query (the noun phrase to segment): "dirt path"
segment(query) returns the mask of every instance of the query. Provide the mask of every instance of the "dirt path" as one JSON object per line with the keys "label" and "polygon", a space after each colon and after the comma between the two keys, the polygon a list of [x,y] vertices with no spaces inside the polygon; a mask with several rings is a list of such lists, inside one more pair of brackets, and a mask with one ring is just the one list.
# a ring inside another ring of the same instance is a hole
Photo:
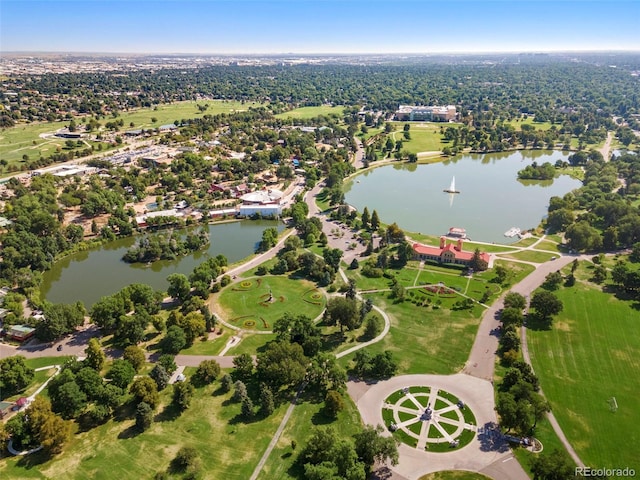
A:
{"label": "dirt path", "polygon": [[613,132],[609,131],[607,133],[607,138],[603,146],[599,151],[602,155],[604,159],[605,162],[609,162],[610,158],[609,156],[610,154],[611,145],[613,137]]}

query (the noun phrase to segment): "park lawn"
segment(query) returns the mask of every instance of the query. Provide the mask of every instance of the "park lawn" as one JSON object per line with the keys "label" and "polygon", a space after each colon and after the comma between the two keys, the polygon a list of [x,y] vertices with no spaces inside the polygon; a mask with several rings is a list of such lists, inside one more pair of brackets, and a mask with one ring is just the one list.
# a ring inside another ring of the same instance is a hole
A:
{"label": "park lawn", "polygon": [[68,122],[40,122],[28,124],[19,124],[13,127],[7,128],[0,130],[0,158],[7,160],[9,164],[21,162],[24,154],[28,155],[30,159],[36,159],[40,157],[40,153],[43,148],[51,148],[55,150],[56,146],[64,146],[65,139],[57,138],[52,138],[44,139],[39,137],[40,134],[48,133],[52,133],[68,125]]}
{"label": "park lawn", "polygon": [[68,360],[72,358],[71,356],[57,356],[53,357],[42,357],[27,359],[25,360],[25,364],[30,367],[35,369],[52,365],[62,365]]}
{"label": "park lawn", "polygon": [[487,480],[490,478],[478,473],[458,470],[459,471],[442,471],[429,474],[423,476],[418,479],[420,480]]}
{"label": "park lawn", "polygon": [[[303,449],[308,439],[317,427],[325,428],[330,427],[336,430],[340,438],[347,438],[359,432],[362,428],[362,424],[358,410],[348,394],[342,393],[345,409],[338,414],[337,421],[324,415],[323,410],[324,402],[314,403],[303,400],[294,408],[292,415],[275,447],[264,466],[259,478],[263,480],[281,480],[301,478],[302,471],[297,469],[294,464],[298,457],[299,452]],[[295,450],[292,449],[292,441],[295,441],[297,445]]]}
{"label": "park lawn", "polygon": [[404,141],[402,149],[406,150],[410,153],[431,152],[435,151],[440,152],[446,144],[443,143],[440,131],[442,124],[422,123],[410,123],[410,140],[405,140],[404,133],[401,129],[396,131],[391,134],[391,138],[395,141],[400,140]]}
{"label": "park lawn", "polygon": [[245,353],[250,355],[254,355],[258,352],[262,351],[262,347],[276,338],[276,334],[258,334],[246,333],[242,335],[242,340],[228,351],[227,355],[236,356]]}
{"label": "park lawn", "polygon": [[[176,121],[201,118],[205,115],[214,115],[222,113],[229,113],[248,110],[251,107],[263,105],[255,102],[246,102],[222,100],[203,100],[199,101],[185,101],[159,105],[154,107],[137,109],[119,113],[117,119],[122,119],[124,123],[123,131],[133,128],[140,129],[155,128],[167,124],[172,124]],[[205,105],[209,105],[206,111],[202,112],[198,110],[197,105]],[[103,124],[108,121],[112,121],[113,117],[109,116],[99,122]],[[152,117],[156,118],[156,122],[152,122]],[[133,127],[129,125],[133,123]]]}
{"label": "park lawn", "polygon": [[[451,374],[460,370],[466,361],[478,328],[482,307],[476,307],[472,310],[454,311],[443,308],[419,307],[408,301],[400,303],[393,303],[386,293],[364,294],[363,298],[370,298],[390,316],[391,322],[390,330],[383,340],[368,347],[367,351],[374,355],[389,350],[398,364],[398,375],[422,373]],[[346,357],[352,359],[351,354]]]}
{"label": "park lawn", "polygon": [[559,252],[562,250],[559,244],[553,241],[549,240],[542,240],[537,244],[535,248],[539,250],[547,250],[552,251]]}
{"label": "park lawn", "polygon": [[512,259],[531,262],[536,263],[543,263],[548,261],[557,256],[552,253],[544,252],[542,251],[528,250],[506,254],[500,256],[506,259]]}
{"label": "park lawn", "polygon": [[355,135],[362,140],[364,142],[372,137],[381,133],[384,131],[384,127],[367,127],[367,131],[368,132],[364,133],[361,131]]}
{"label": "park lawn", "polygon": [[[117,418],[87,432],[77,433],[61,454],[43,463],[33,464],[39,457],[31,456],[23,460],[12,458],[0,461],[0,477],[16,479],[29,478],[47,478],[66,479],[89,478],[97,480],[119,478],[151,478],[158,472],[165,472],[180,447],[187,445],[195,447],[201,460],[203,479],[229,479],[246,480],[251,474],[277,428],[286,409],[286,404],[280,405],[270,417],[247,423],[239,418],[240,404],[228,402],[231,393],[220,395],[214,393],[218,387],[217,383],[197,390],[190,407],[178,417],[163,411],[164,407],[160,406],[155,421],[149,430],[137,436],[133,430],[134,420],[130,418]],[[161,400],[165,405],[170,401],[171,387],[161,393]]]}
{"label": "park lawn", "polygon": [[230,329],[222,326],[215,331],[218,332],[222,330],[221,334],[216,335],[214,339],[210,340],[203,337],[198,338],[194,341],[193,345],[186,349],[180,351],[180,354],[187,355],[218,355],[223,350],[227,343],[227,342],[234,332]]}
{"label": "park lawn", "polygon": [[[274,322],[286,313],[302,314],[314,319],[322,313],[326,300],[324,294],[311,282],[301,279],[291,279],[286,276],[265,275],[267,276],[249,278],[229,285],[218,294],[216,300],[226,322],[241,328],[268,331],[273,327]],[[271,294],[274,301],[267,302]],[[247,326],[247,322],[253,322],[252,327]]]}
{"label": "park lawn", "polygon": [[[528,343],[534,368],[540,378],[541,385],[565,434],[586,465],[596,465],[600,468],[625,466],[640,470],[640,461],[636,447],[640,442],[640,431],[632,426],[640,424],[637,394],[640,389],[640,336],[638,332],[638,313],[632,303],[623,301],[601,291],[601,287],[591,285],[578,281],[575,286],[562,288],[555,293],[563,301],[564,310],[554,321],[551,330],[528,330]],[[608,399],[616,398],[619,409],[614,413],[610,411]]]}
{"label": "park lawn", "polygon": [[536,243],[539,239],[540,238],[531,236],[531,237],[522,238],[514,244],[513,245],[517,247],[527,247]]}
{"label": "park lawn", "polygon": [[518,119],[504,122],[511,125],[518,130],[521,130],[522,125],[529,125],[533,126],[536,130],[540,130],[545,131],[551,129],[552,123],[547,121],[545,122],[536,122],[533,116],[529,116],[526,118],[522,117]]}
{"label": "park lawn", "polygon": [[309,119],[320,116],[336,115],[342,117],[344,110],[344,106],[338,106],[322,105],[320,106],[311,106],[298,108],[275,115],[276,118],[283,119],[289,118],[300,119]]}

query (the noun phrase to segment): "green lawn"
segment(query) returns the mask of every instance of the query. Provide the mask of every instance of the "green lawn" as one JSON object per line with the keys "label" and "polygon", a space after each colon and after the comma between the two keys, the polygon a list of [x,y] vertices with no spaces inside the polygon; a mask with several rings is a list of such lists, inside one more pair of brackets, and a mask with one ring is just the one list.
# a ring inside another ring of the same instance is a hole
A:
{"label": "green lawn", "polygon": [[337,115],[342,117],[344,110],[344,106],[335,106],[324,105],[318,106],[301,107],[282,113],[275,115],[276,118],[284,119],[288,118],[301,119],[308,119],[320,116]]}
{"label": "green lawn", "polygon": [[[246,480],[251,474],[281,420],[287,405],[282,405],[267,419],[246,423],[239,419],[240,405],[227,402],[231,394],[217,395],[218,383],[198,390],[189,409],[177,417],[163,412],[164,407],[159,407],[157,420],[148,431],[138,435],[132,429],[135,420],[128,418],[112,420],[104,425],[83,433],[77,433],[61,454],[43,463],[37,463],[38,455],[27,457],[23,460],[11,458],[0,461],[0,477],[9,479],[40,478],[73,479],[88,478],[97,480],[119,478],[152,478],[158,472],[165,472],[180,447],[187,445],[195,447],[198,452],[204,478]],[[162,401],[166,404],[170,399],[171,387],[162,392]]]}
{"label": "green lawn", "polygon": [[322,313],[326,302],[324,295],[313,283],[301,279],[293,280],[285,276],[276,276],[269,275],[262,277],[255,277],[241,280],[230,285],[223,289],[216,300],[223,311],[225,320],[230,323],[244,329],[268,331],[272,329],[274,322],[286,313],[303,314],[313,319]]}
{"label": "green lawn", "polygon": [[[226,346],[227,342],[234,332],[230,329],[223,327],[221,327],[223,329],[221,334],[210,340],[204,340],[201,338],[196,339],[191,347],[188,348],[181,351],[180,354],[189,355],[219,355],[220,351]],[[216,328],[216,332],[220,331],[220,328]]]}
{"label": "green lawn", "polygon": [[[387,293],[366,294],[364,298],[370,298],[391,317],[391,326],[389,334],[381,341],[368,347],[368,351],[373,354],[390,351],[399,365],[398,375],[420,373],[449,374],[459,371],[463,366],[467,358],[477,330],[482,309],[478,307],[471,311],[453,311],[443,308],[419,307],[408,301],[398,304],[387,298]],[[347,358],[353,358],[350,354]]]}
{"label": "green lawn", "polygon": [[500,256],[506,259],[513,259],[531,262],[538,263],[543,263],[548,261],[557,256],[551,253],[542,252],[533,250],[526,250],[524,251],[506,254]]}
{"label": "green lawn", "polygon": [[[564,310],[554,321],[552,329],[547,331],[528,330],[528,341],[534,367],[541,380],[541,384],[557,418],[569,440],[586,464],[601,467],[616,467],[620,465],[640,470],[640,458],[637,454],[637,446],[640,442],[640,431],[633,426],[640,424],[640,412],[637,395],[640,390],[640,336],[638,332],[640,315],[631,303],[619,300],[596,287],[579,281],[574,287],[560,289],[557,294],[564,304]],[[615,413],[611,412],[607,400],[616,397],[619,408]],[[577,274],[585,267],[581,265]]]}
{"label": "green lawn", "polygon": [[[299,473],[295,468],[294,463],[299,453],[312,433],[313,428],[330,426],[338,432],[341,438],[349,437],[360,431],[361,425],[360,417],[356,407],[348,395],[343,394],[345,409],[339,413],[337,420],[333,421],[322,413],[323,403],[315,403],[303,402],[296,406],[290,419],[274,449],[268,459],[259,477],[262,480],[284,480],[300,478]],[[296,440],[297,446],[296,450],[292,450],[291,445],[292,440]]]}
{"label": "green lawn", "polygon": [[440,151],[447,145],[442,142],[442,137],[440,134],[440,129],[443,125],[440,123],[409,122],[410,126],[410,140],[405,140],[404,133],[402,130],[405,122],[401,122],[399,129],[392,133],[391,137],[394,141],[403,140],[403,149],[411,153],[415,153],[436,151]]}
{"label": "green lawn", "polygon": [[526,118],[522,117],[518,119],[505,122],[513,126],[518,130],[521,130],[521,125],[529,125],[533,126],[536,130],[540,130],[545,131],[550,129],[552,125],[550,122],[536,122],[533,116],[529,116]]}

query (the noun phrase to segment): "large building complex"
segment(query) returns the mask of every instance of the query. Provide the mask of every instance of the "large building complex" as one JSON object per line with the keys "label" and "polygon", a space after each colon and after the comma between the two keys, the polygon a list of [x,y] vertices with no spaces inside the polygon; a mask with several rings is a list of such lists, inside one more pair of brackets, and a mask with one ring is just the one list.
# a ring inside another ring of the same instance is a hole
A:
{"label": "large building complex", "polygon": [[[474,253],[462,250],[463,239],[458,239],[457,242],[447,244],[446,237],[442,236],[440,239],[440,244],[439,248],[420,244],[418,243],[413,244],[414,256],[417,260],[452,264],[469,265],[473,259]],[[490,255],[482,251],[480,258],[489,264],[490,260]]]}
{"label": "large building complex", "polygon": [[452,105],[444,106],[416,106],[400,105],[395,114],[396,119],[400,121],[432,121],[447,122],[456,119],[456,107]]}

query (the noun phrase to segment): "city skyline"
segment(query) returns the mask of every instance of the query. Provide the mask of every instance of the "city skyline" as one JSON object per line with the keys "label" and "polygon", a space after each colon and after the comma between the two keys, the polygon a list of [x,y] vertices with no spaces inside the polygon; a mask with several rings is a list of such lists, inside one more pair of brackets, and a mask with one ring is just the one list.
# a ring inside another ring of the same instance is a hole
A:
{"label": "city skyline", "polygon": [[585,51],[640,51],[640,38],[636,24],[640,14],[640,2],[627,0],[609,2],[592,0],[528,1],[402,0],[393,2],[384,0],[363,1],[357,0],[260,1],[192,0],[183,2],[155,0],[143,1],[57,1],[7,0],[0,5],[0,48],[2,52],[49,52],[155,54],[361,54],[399,54]]}

